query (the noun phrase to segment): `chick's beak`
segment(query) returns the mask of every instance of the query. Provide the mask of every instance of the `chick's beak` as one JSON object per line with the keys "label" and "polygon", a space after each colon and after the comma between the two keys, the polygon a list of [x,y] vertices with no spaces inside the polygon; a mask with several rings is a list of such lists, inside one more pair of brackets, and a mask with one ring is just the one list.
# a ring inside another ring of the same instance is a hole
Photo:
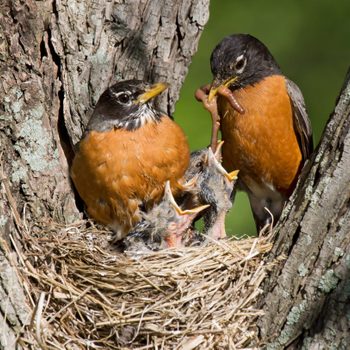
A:
{"label": "chick's beak", "polygon": [[168,180],[165,185],[165,195],[164,193],[165,198],[169,201],[175,210],[178,215],[186,215],[197,214],[201,211],[209,207],[211,205],[204,205],[191,209],[186,209],[184,210],[179,207],[174,198],[171,190],[170,183]]}
{"label": "chick's beak", "polygon": [[143,104],[157,96],[161,93],[168,88],[168,84],[164,83],[157,83],[155,84],[154,84],[142,94],[137,98],[136,103]]}
{"label": "chick's beak", "polygon": [[[208,151],[209,163],[210,164],[214,166],[222,175],[226,177],[226,179],[230,181],[231,182],[235,180],[237,180],[237,175],[238,177],[239,170],[235,170],[229,173],[226,171],[219,161],[216,156],[213,152],[211,148],[209,147]],[[223,141],[220,145],[219,143],[219,146],[220,148],[223,143]]]}
{"label": "chick's beak", "polygon": [[228,87],[238,79],[237,75],[233,77],[231,77],[222,82],[222,81],[217,78],[214,78],[213,82],[212,82],[208,97],[208,101],[210,102],[217,94],[220,87]]}

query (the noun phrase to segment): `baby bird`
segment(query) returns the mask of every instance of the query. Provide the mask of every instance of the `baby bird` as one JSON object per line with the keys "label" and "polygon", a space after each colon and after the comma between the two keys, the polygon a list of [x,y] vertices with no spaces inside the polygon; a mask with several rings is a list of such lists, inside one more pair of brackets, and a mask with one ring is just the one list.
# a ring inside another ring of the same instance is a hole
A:
{"label": "baby bird", "polygon": [[142,219],[123,240],[125,250],[135,252],[154,251],[166,248],[171,248],[183,246],[185,235],[187,230],[190,226],[197,215],[202,211],[208,208],[210,205],[200,205],[193,209],[188,209],[184,210],[179,207],[174,198],[171,189],[169,180],[166,183],[163,197],[160,203],[152,208],[149,212],[142,213]]}
{"label": "baby bird", "polygon": [[186,206],[195,206],[207,204],[211,206],[203,212],[205,227],[205,234],[215,239],[226,238],[225,223],[225,216],[232,206],[232,202],[231,198],[238,173],[238,170],[228,173],[221,165],[221,149],[223,142],[219,142],[215,155],[210,146],[208,149],[204,149],[197,151],[191,153],[190,164],[185,174],[185,178],[190,178],[196,175],[198,176],[195,189],[191,191],[189,196],[184,199]]}

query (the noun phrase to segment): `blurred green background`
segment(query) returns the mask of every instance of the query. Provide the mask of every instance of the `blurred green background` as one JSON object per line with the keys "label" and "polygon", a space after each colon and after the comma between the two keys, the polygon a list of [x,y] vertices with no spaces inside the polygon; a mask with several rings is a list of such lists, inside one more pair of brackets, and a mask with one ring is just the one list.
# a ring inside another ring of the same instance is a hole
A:
{"label": "blurred green background", "polygon": [[[194,92],[200,86],[211,81],[211,75],[209,63],[210,54],[218,42],[225,36],[235,33],[249,33],[261,40],[270,50],[279,64],[284,74],[297,83],[303,92],[314,132],[314,141],[317,145],[329,115],[333,109],[350,61],[350,0],[327,1],[323,0],[268,1],[254,0],[234,0],[229,1],[217,0],[211,0],[210,13],[210,18],[201,37],[198,51],[194,57],[181,92],[180,98],[176,106],[175,119],[184,129],[189,139],[191,150],[206,147],[210,141],[210,116],[194,98]],[[255,227],[247,198],[244,193],[239,193],[236,197],[235,204],[227,219],[226,225],[227,233],[236,235],[249,234],[255,234]]]}

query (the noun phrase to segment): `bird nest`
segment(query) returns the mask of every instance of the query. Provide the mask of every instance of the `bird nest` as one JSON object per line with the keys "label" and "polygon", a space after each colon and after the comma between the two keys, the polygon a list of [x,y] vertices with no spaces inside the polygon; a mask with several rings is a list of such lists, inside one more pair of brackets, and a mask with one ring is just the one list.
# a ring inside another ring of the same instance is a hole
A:
{"label": "bird nest", "polygon": [[264,261],[264,257],[271,248],[271,237],[235,239],[208,242],[202,246],[166,250],[138,255],[130,255],[118,252],[109,243],[109,232],[81,223],[67,227],[51,223],[27,231],[22,240],[22,248],[17,250],[21,264],[19,270],[33,310],[32,321],[18,341],[26,349],[151,349],[240,349],[258,346],[256,320],[263,312],[254,306],[261,291],[260,286],[272,264]]}

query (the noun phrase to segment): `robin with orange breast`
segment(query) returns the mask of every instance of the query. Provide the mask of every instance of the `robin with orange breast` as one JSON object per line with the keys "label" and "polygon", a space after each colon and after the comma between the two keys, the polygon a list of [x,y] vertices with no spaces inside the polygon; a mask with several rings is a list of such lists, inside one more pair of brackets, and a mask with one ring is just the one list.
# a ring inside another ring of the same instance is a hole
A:
{"label": "robin with orange breast", "polygon": [[181,186],[179,182],[188,166],[190,153],[186,137],[180,127],[168,116],[155,109],[151,100],[168,87],[162,83],[152,85],[138,80],[121,81],[110,87],[101,95],[81,141],[72,164],[71,177],[80,196],[86,204],[88,214],[97,221],[110,227],[116,234],[115,241],[125,237],[132,227],[141,220],[140,209],[148,210],[161,200],[163,194],[165,182],[169,180],[174,195]]}
{"label": "robin with orange breast", "polygon": [[279,219],[285,202],[295,187],[301,168],[313,149],[311,125],[306,111],[303,96],[297,85],[284,76],[275,60],[265,45],[253,36],[246,34],[236,34],[224,38],[216,47],[211,56],[211,68],[214,78],[208,92],[208,102],[213,101],[216,96],[220,120],[215,121],[220,127],[224,142],[223,149],[223,164],[228,172],[239,168],[239,187],[248,193],[250,203],[258,231],[271,221],[271,217],[266,208],[273,214],[275,222]]}

